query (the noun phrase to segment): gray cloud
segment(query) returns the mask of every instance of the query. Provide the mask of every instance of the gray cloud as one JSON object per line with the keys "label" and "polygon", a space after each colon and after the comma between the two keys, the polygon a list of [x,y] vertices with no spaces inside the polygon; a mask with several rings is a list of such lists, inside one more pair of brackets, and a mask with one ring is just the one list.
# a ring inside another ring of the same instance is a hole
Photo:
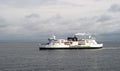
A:
{"label": "gray cloud", "polygon": [[5,22],[5,18],[4,20],[0,15],[0,22]]}
{"label": "gray cloud", "polygon": [[103,15],[99,17],[98,16],[97,22],[104,22],[108,21],[112,19],[112,17],[107,15]]}
{"label": "gray cloud", "polygon": [[[29,19],[29,17],[25,18],[26,20],[22,26],[23,26],[24,30],[27,30],[25,31],[29,33],[33,32],[35,36],[35,34],[41,34],[39,33],[46,34],[55,33],[59,35],[62,34],[68,33],[69,34],[79,32],[89,32],[93,33],[97,32],[98,33],[113,32],[117,30],[118,26],[120,26],[120,25],[115,22],[117,21],[113,22],[112,20],[114,19],[109,15],[94,16],[89,18],[87,17],[75,19],[73,20],[64,18],[64,17],[59,14],[57,14],[49,18],[44,19],[44,20],[39,17],[32,17],[32,18],[33,19]],[[28,15],[31,18],[31,15],[32,14]]]}
{"label": "gray cloud", "polygon": [[51,1],[47,0],[3,0],[5,1],[0,1],[0,4],[3,5],[11,6],[16,7],[27,7],[31,6],[29,7],[39,6],[45,4],[50,4],[54,2],[55,3],[58,1],[56,0],[49,0]]}
{"label": "gray cloud", "polygon": [[28,15],[24,18],[38,18],[41,17],[37,14],[33,14],[35,13]]}
{"label": "gray cloud", "polygon": [[[100,0],[93,0],[93,1],[89,3],[88,1],[84,0],[80,2],[79,0],[75,1],[71,0],[70,1],[62,0],[0,0],[0,16],[0,35],[0,39],[4,39],[9,37],[9,39],[21,39],[25,38],[32,39],[32,38],[39,39],[40,37],[44,38],[43,37],[47,38],[47,36],[54,34],[58,36],[61,35],[65,36],[68,34],[73,34],[79,32],[87,32],[100,34],[109,33],[114,33],[115,31],[117,34],[120,26],[119,23],[120,23],[118,14],[120,8],[119,4],[115,4],[115,3],[109,2],[108,5],[103,5],[105,4],[103,3],[108,1]],[[108,6],[111,5],[112,3],[112,5],[108,11]],[[112,12],[117,12],[117,14],[115,13],[109,13]],[[85,7],[80,7],[83,6]],[[106,10],[107,8],[107,12]]]}
{"label": "gray cloud", "polygon": [[9,24],[7,24],[5,19],[0,16],[0,28],[3,28],[7,26]]}
{"label": "gray cloud", "polygon": [[[54,34],[58,36],[61,35],[72,34],[79,32],[87,32],[100,34],[109,33],[117,32],[117,31],[120,26],[119,24],[115,24],[118,22],[116,21],[110,21],[112,20],[111,16],[108,15],[103,16],[105,15],[97,16],[90,17],[78,18],[73,20],[64,18],[64,17],[59,14],[57,14],[49,18],[44,19],[44,20],[39,17],[41,15],[34,13],[36,14],[32,14],[25,16],[24,20],[20,21],[18,24],[10,26],[10,24],[7,28],[6,26],[2,32],[4,32],[1,36],[1,38],[5,38],[8,37],[3,35],[9,35],[9,37],[13,38],[11,39],[24,38],[31,38],[36,39],[40,37],[43,37],[44,39],[50,35]],[[101,20],[101,18],[104,18],[105,16],[105,20]],[[110,20],[109,18],[110,16]],[[32,19],[32,23],[31,21]],[[107,16],[107,19],[106,17]],[[16,37],[13,37],[14,36]]]}
{"label": "gray cloud", "polygon": [[0,5],[2,6],[6,6],[4,5],[11,7],[9,6],[13,7],[22,8],[28,8],[37,7],[40,6],[38,7],[45,6],[58,6],[56,5],[63,6],[83,6],[75,3],[73,3],[59,0],[3,0],[5,1],[0,0]]}
{"label": "gray cloud", "polygon": [[[34,22],[31,22],[31,20],[28,20],[26,19],[27,22],[26,24],[24,24],[24,26],[26,29],[31,30],[31,31],[36,30],[37,32],[45,32],[46,31],[46,32],[49,32],[50,31],[53,32],[57,30],[57,28],[60,29],[59,27],[62,27],[60,25],[62,25],[61,22],[63,22],[63,20],[62,20],[62,16],[59,15],[56,15],[49,18],[48,19],[42,20],[39,18],[34,19]],[[56,27],[58,27],[56,28]],[[33,19],[32,19],[33,20]],[[56,29],[55,28],[56,28]],[[40,30],[40,31],[39,31]],[[42,31],[43,30],[43,31]]]}
{"label": "gray cloud", "polygon": [[109,9],[108,11],[113,12],[120,12],[120,5],[116,4],[113,4]]}

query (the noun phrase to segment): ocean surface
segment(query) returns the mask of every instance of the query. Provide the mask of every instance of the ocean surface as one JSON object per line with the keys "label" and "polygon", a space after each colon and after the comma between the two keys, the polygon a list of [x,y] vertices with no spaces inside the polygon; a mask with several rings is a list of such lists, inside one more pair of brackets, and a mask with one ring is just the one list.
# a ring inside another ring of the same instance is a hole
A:
{"label": "ocean surface", "polygon": [[85,49],[79,50],[81,49],[75,50],[39,50],[39,48],[38,43],[33,42],[31,43],[0,43],[0,71],[120,71],[120,43],[118,42],[109,42],[104,43],[104,47],[101,49]]}

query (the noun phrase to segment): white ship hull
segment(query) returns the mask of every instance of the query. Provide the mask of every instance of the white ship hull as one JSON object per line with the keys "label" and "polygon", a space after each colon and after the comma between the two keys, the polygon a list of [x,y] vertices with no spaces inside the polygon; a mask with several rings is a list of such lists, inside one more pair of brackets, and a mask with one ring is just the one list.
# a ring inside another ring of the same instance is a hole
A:
{"label": "white ship hull", "polygon": [[80,45],[70,46],[66,45],[68,46],[64,45],[42,45],[40,46],[40,50],[43,49],[98,49],[103,47],[103,44],[99,44],[95,45],[88,45],[90,46],[86,45]]}

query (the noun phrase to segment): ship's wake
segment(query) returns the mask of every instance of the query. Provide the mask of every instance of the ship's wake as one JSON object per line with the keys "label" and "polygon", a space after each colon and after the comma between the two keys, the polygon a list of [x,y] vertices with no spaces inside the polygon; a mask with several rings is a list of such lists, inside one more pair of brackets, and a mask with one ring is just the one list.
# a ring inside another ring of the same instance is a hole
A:
{"label": "ship's wake", "polygon": [[101,48],[104,49],[120,49],[120,47],[108,47],[106,48]]}

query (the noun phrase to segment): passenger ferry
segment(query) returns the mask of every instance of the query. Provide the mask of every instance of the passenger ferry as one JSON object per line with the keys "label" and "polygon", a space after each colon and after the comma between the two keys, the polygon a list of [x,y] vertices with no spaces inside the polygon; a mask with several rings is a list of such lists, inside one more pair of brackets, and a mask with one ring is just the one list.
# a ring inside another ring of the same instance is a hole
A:
{"label": "passenger ferry", "polygon": [[79,40],[77,36],[80,36],[87,35],[89,34],[83,33],[79,33],[75,34],[73,37],[69,37],[66,39],[56,39],[56,36],[52,36],[51,38],[48,38],[49,43],[43,44],[39,43],[41,44],[39,44],[40,50],[43,49],[98,49],[103,47],[103,44],[98,44],[95,39],[95,38],[90,35],[87,37],[89,38],[80,39]]}

